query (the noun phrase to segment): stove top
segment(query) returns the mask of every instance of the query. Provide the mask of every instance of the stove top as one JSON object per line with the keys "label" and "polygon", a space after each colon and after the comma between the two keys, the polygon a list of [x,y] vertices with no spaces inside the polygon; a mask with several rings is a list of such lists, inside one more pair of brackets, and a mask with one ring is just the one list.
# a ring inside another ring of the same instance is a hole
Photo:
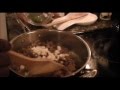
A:
{"label": "stove top", "polygon": [[120,32],[118,31],[116,32],[112,30],[109,29],[104,31],[97,33],[99,32],[94,33],[96,32],[86,35],[81,35],[81,37],[83,37],[88,43],[91,49],[92,55],[91,54],[91,59],[92,63],[91,61],[93,67],[90,68],[93,68],[94,67],[93,71],[91,71],[91,73],[95,73],[90,76],[86,76],[89,77],[119,77],[120,75],[119,69],[120,67],[120,51],[119,38]]}
{"label": "stove top", "polygon": [[[112,32],[112,30],[106,31],[106,30],[98,33],[94,33],[96,32],[90,34],[84,35],[85,34],[81,35],[80,36],[85,39],[85,40],[89,45],[91,49],[91,57],[90,61],[86,64],[85,68],[82,70],[76,75],[74,75],[81,78],[85,78],[88,77],[86,78],[99,77],[119,77],[120,75],[119,71],[120,65],[120,58],[118,54],[120,54],[119,41],[117,36],[119,36],[118,33],[119,32]],[[12,72],[10,72],[10,76],[15,76],[20,77],[16,75]]]}
{"label": "stove top", "polygon": [[[80,70],[82,71],[75,76],[82,78],[80,77],[85,77],[89,78],[94,77],[119,77],[120,75],[119,71],[120,65],[120,52],[119,35],[120,37],[119,25],[115,25],[117,24],[113,25],[115,27],[103,29],[97,30],[93,31],[95,32],[86,33],[78,35],[79,36],[80,36],[89,44],[91,51],[91,58],[89,62],[87,63],[86,67],[82,70]],[[20,28],[20,27],[16,29],[16,28],[14,28],[16,26],[17,28],[18,27],[16,24],[14,25],[13,26],[14,26],[12,29],[11,24],[10,22],[9,25],[10,23],[9,27],[9,35],[13,37],[10,38],[12,38],[24,32],[22,31],[24,30],[16,30]],[[11,76],[20,77],[18,76],[12,72],[10,70],[10,78]],[[10,28],[11,27],[11,29]]]}

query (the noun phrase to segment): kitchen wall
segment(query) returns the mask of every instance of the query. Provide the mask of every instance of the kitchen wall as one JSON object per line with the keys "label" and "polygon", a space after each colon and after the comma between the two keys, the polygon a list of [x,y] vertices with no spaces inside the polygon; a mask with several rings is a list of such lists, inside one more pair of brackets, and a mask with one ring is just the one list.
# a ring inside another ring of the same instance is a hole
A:
{"label": "kitchen wall", "polygon": [[7,35],[6,22],[6,15],[5,17],[6,13],[0,13],[0,39],[4,39],[7,40]]}

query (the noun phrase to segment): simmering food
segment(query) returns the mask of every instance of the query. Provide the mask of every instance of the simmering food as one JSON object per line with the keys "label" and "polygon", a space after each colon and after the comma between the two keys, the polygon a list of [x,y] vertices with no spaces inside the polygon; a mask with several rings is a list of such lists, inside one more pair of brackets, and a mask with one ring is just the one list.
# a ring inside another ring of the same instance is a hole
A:
{"label": "simmering food", "polygon": [[[47,60],[52,60],[65,66],[69,71],[69,72],[73,73],[72,72],[76,71],[77,67],[75,61],[76,57],[75,53],[67,48],[62,46],[62,45],[55,43],[54,43],[51,41],[41,42],[43,41],[37,41],[33,43],[26,47],[21,48],[15,51],[17,51],[17,52],[29,57],[34,58],[39,58],[40,61],[42,57],[43,58]],[[61,70],[56,72],[53,74],[56,76],[64,76],[66,74],[64,70]]]}

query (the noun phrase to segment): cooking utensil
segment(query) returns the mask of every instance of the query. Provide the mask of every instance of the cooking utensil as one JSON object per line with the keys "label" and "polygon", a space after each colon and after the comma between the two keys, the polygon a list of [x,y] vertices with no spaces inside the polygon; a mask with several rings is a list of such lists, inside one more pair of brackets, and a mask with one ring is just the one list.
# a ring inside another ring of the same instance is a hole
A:
{"label": "cooking utensil", "polygon": [[[24,47],[37,40],[44,41],[51,41],[57,43],[58,43],[63,46],[74,52],[75,52],[75,53],[78,57],[77,61],[76,59],[75,61],[77,66],[77,70],[72,73],[69,74],[64,77],[72,76],[79,72],[80,70],[84,68],[86,64],[89,60],[91,56],[91,52],[89,47],[87,43],[80,37],[76,36],[69,32],[64,32],[49,30],[49,31],[46,29],[40,29],[42,30],[38,30],[31,32],[22,34],[18,36],[12,40],[11,41],[12,48],[12,52],[16,52],[13,50]],[[22,55],[22,56],[18,54],[16,54],[9,52],[10,58],[11,58],[11,62],[17,62],[15,63],[19,62],[22,65],[31,61],[31,59],[27,57]],[[31,66],[33,65],[32,62],[35,62],[34,67],[36,63],[39,68],[42,66],[39,66],[38,62],[33,61],[31,62]],[[35,72],[36,71],[38,70],[36,66]],[[17,65],[14,63],[12,63],[12,65]],[[16,58],[16,59],[14,58],[15,56]],[[42,73],[39,71],[38,71],[38,72]],[[43,70],[42,68],[41,70]]]}
{"label": "cooking utensil", "polygon": [[[9,51],[8,53],[9,53],[11,59],[12,57],[11,63],[17,66],[16,68],[19,68],[20,71],[21,69],[20,70],[21,64],[24,68],[25,69],[26,69],[29,74],[29,76],[39,75],[40,74],[41,75],[51,73],[61,69],[65,69],[67,72],[67,68],[66,70],[65,66],[62,65],[53,61],[48,59],[47,60],[45,59],[41,59],[41,57],[39,61],[39,58],[30,58],[20,54],[13,51]],[[26,73],[25,71],[24,73]]]}

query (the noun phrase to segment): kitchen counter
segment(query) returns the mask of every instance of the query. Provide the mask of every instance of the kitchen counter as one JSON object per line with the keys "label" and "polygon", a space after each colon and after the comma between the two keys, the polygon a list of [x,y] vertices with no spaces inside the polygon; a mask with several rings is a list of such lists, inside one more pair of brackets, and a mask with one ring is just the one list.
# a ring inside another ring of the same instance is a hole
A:
{"label": "kitchen counter", "polygon": [[[65,31],[69,31],[74,33],[85,32],[90,32],[95,31],[112,28],[114,25],[118,24],[118,20],[110,20],[106,21],[98,19],[94,24],[86,26],[76,25],[74,25],[66,29]],[[12,13],[8,13],[6,17],[7,19],[7,27],[9,40],[10,40],[16,36],[22,33],[24,33],[24,31],[20,25],[18,23],[15,18],[15,15]],[[30,29],[33,30],[39,29],[43,29],[43,27],[38,27],[27,24]],[[49,29],[53,29],[55,28],[51,28]]]}

